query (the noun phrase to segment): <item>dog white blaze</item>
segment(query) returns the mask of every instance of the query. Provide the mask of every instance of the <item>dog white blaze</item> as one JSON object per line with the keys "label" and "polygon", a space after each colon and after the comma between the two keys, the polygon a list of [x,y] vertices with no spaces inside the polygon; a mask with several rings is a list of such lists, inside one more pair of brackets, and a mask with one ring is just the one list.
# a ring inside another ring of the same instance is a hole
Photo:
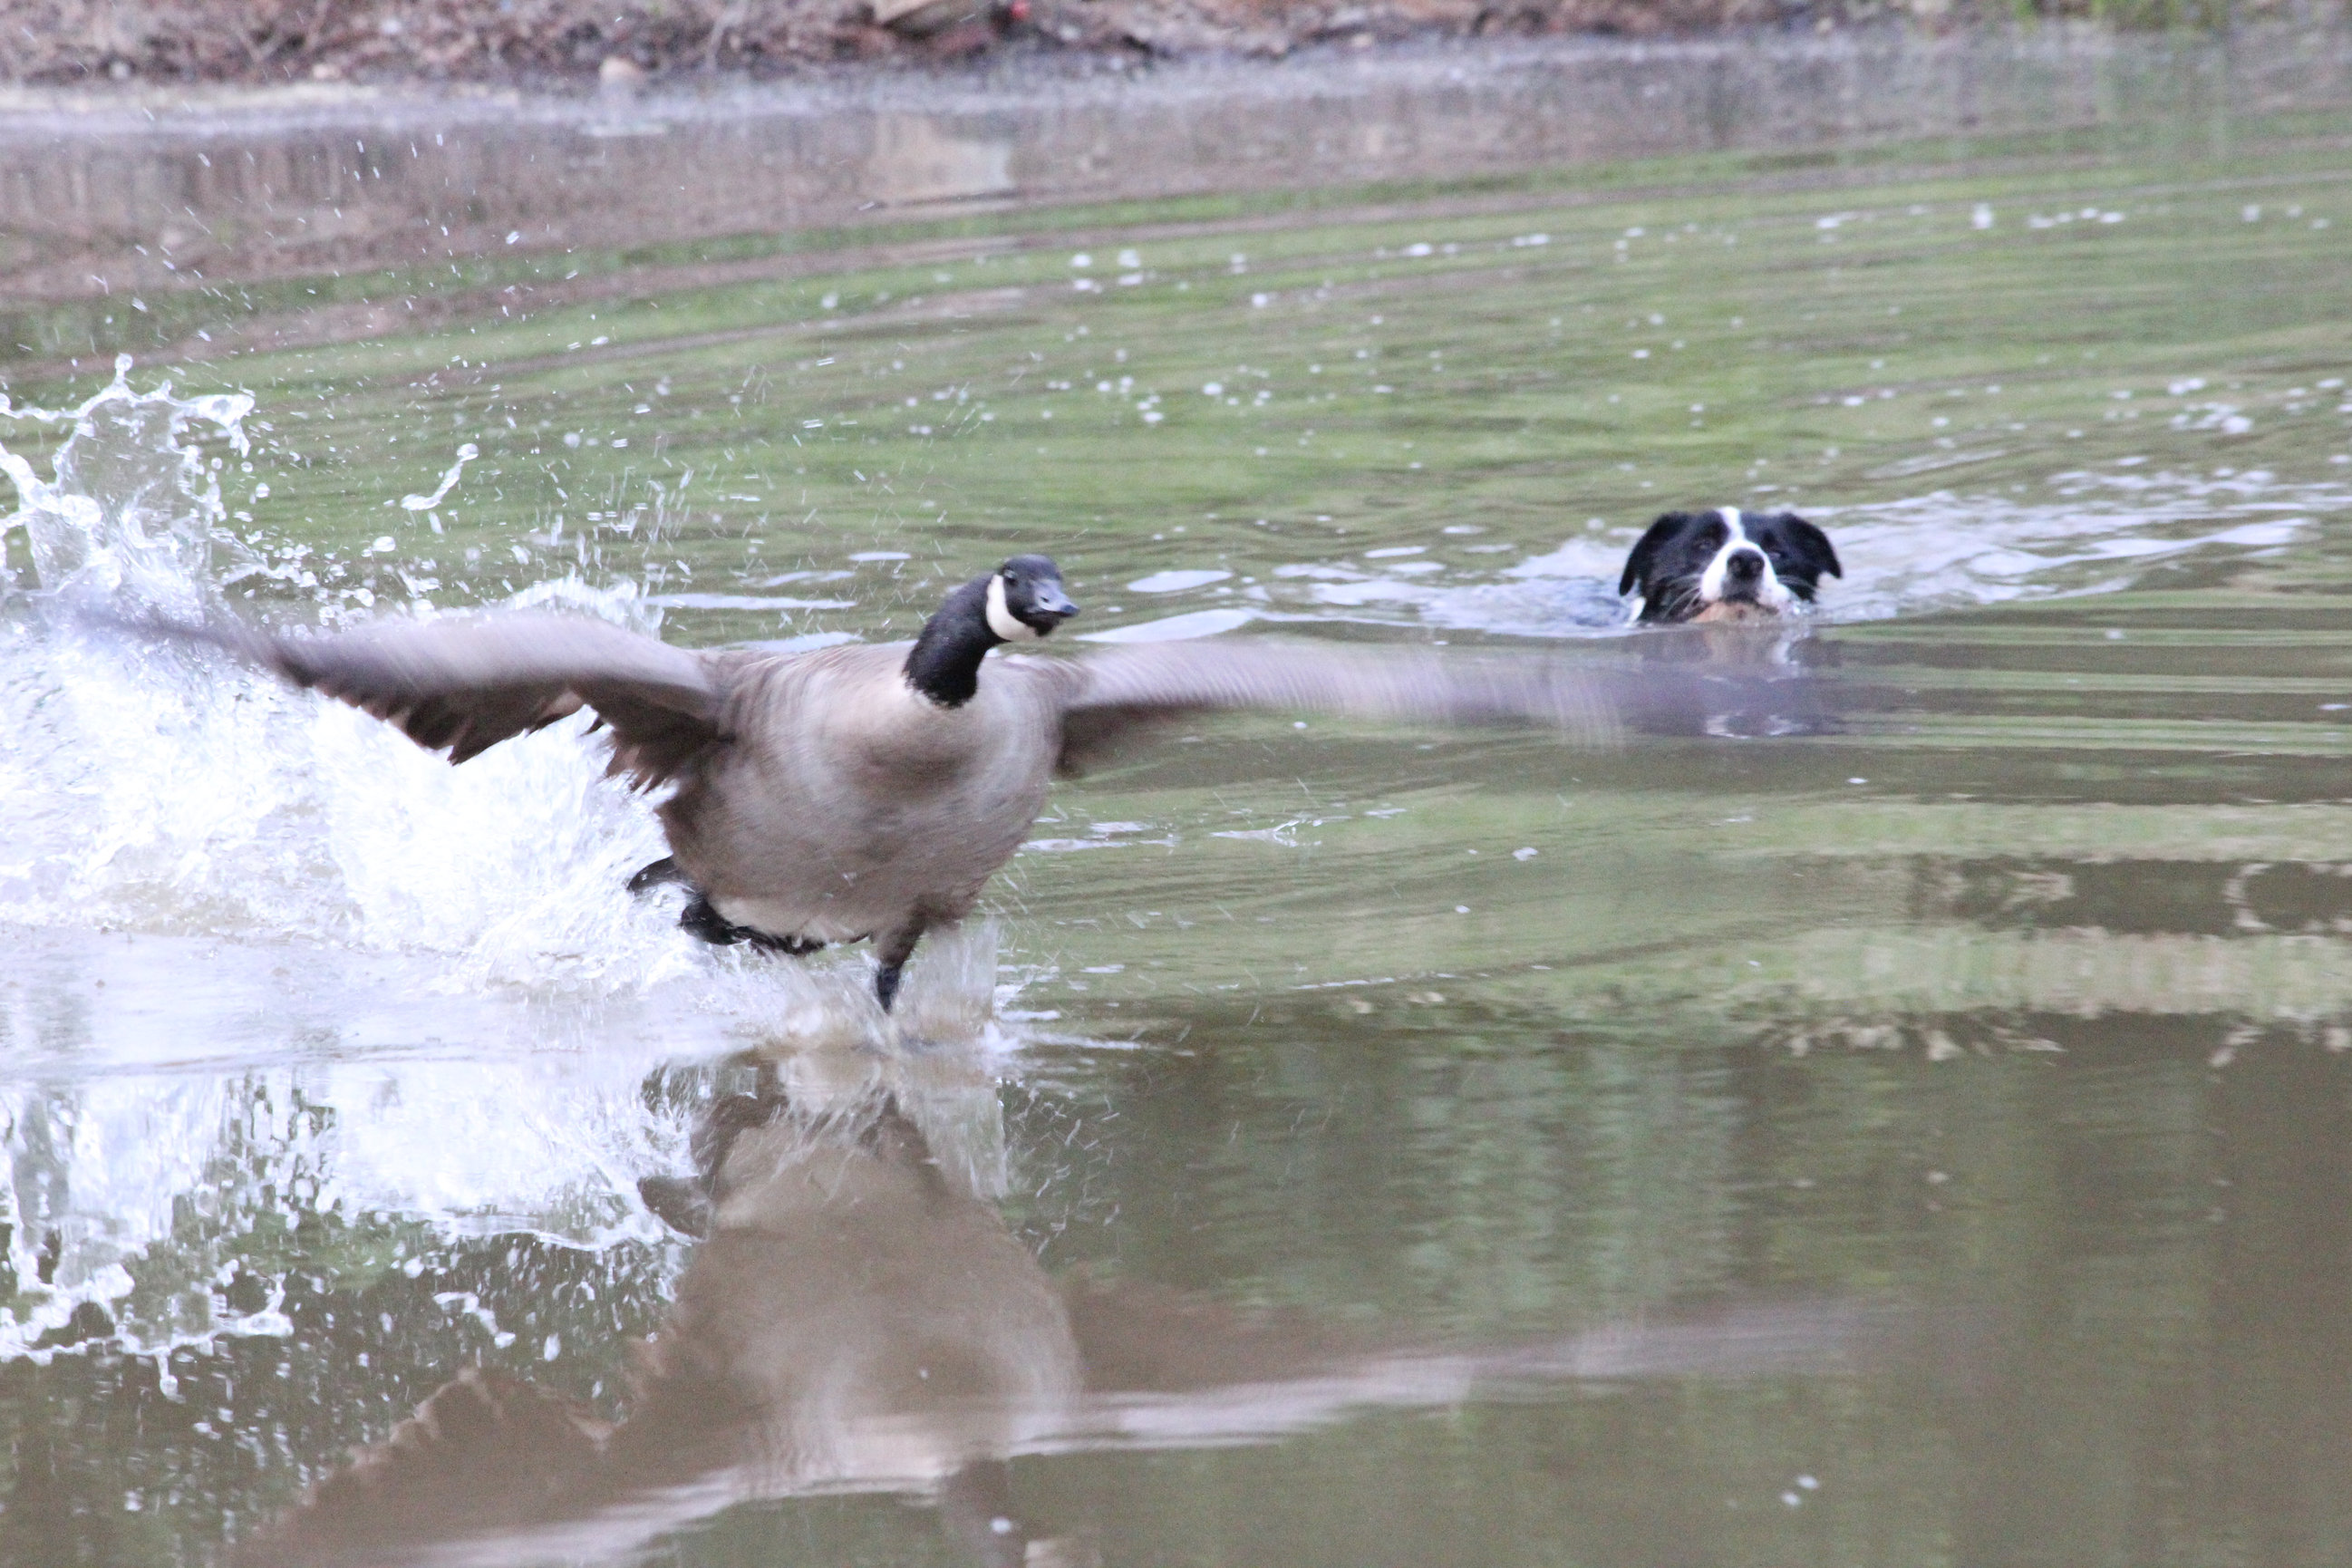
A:
{"label": "dog white blaze", "polygon": [[1711,605],[1722,602],[1730,560],[1743,551],[1755,553],[1761,564],[1761,574],[1756,584],[1755,598],[1759,606],[1778,613],[1788,608],[1795,597],[1780,581],[1768,555],[1746,536],[1740,510],[1736,507],[1722,507],[1717,513],[1727,527],[1727,538],[1704,571],[1699,581],[1700,604]]}

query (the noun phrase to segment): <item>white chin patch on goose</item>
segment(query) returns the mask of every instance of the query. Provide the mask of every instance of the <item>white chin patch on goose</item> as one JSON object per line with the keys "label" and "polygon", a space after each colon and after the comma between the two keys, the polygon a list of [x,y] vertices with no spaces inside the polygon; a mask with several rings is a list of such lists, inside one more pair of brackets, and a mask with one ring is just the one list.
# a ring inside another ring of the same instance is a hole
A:
{"label": "white chin patch on goose", "polygon": [[1011,612],[1007,603],[1004,579],[1000,574],[990,578],[986,602],[986,613],[988,623],[992,632],[1004,641],[1034,640],[1041,635]]}

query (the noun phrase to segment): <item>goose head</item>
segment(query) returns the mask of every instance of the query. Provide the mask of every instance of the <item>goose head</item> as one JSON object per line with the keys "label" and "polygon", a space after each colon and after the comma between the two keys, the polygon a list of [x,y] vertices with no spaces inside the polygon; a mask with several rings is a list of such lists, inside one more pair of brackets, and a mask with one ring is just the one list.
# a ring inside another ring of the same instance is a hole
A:
{"label": "goose head", "polygon": [[1067,597],[1056,563],[1043,554],[1023,554],[1009,559],[988,580],[985,594],[985,617],[990,631],[1002,642],[1044,638],[1064,621],[1078,614],[1078,607]]}
{"label": "goose head", "polygon": [[907,684],[935,704],[950,709],[960,707],[976,693],[981,661],[991,649],[1005,643],[1041,639],[1079,611],[1066,593],[1057,564],[1045,555],[1024,554],[1008,559],[997,571],[956,587],[925,626],[903,666]]}

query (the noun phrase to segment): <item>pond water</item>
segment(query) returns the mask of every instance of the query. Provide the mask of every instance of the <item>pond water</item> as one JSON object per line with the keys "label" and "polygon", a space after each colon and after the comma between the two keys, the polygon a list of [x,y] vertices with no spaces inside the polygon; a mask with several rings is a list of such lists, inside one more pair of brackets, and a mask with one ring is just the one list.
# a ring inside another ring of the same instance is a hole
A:
{"label": "pond water", "polygon": [[[2350,119],[2311,115],[1770,160],[1727,154],[1391,189],[942,216],[784,240],[671,241],[236,289],[181,324],[241,345],[211,363],[25,366],[11,383],[0,696],[0,1113],[6,1126],[0,1556],[13,1562],[661,1562],[1947,1563],[2325,1563],[2352,1556],[2352,549]],[[553,603],[699,645],[906,637],[950,585],[1023,549],[1057,556],[1093,638],[1286,635],[1622,651],[1622,555],[1657,511],[1722,503],[1802,510],[1843,556],[1801,655],[1848,716],[1827,732],[1566,749],[1542,738],[1265,719],[1203,724],[1057,794],[977,923],[918,952],[899,1026],[865,1005],[862,948],[801,964],[700,948],[620,885],[660,841],[576,722],[449,768],[362,716],[223,668],[72,631],[58,590],[297,620]]]}

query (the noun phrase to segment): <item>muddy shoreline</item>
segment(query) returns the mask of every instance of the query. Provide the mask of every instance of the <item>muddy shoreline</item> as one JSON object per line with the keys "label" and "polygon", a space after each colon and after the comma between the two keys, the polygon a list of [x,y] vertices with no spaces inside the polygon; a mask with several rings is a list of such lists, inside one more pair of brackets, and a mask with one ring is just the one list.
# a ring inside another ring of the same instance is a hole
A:
{"label": "muddy shoreline", "polygon": [[839,65],[914,67],[990,55],[1164,58],[1215,55],[1278,58],[1318,46],[1367,47],[1405,40],[1598,36],[1634,39],[1696,38],[1744,30],[1810,33],[1894,22],[1942,33],[1987,25],[2094,19],[2125,27],[2225,31],[2272,21],[2316,19],[2341,13],[2335,0],[0,0],[0,83],[60,86],[285,85],[317,81],[404,86],[467,83],[544,90],[664,79],[688,84],[770,79]]}

